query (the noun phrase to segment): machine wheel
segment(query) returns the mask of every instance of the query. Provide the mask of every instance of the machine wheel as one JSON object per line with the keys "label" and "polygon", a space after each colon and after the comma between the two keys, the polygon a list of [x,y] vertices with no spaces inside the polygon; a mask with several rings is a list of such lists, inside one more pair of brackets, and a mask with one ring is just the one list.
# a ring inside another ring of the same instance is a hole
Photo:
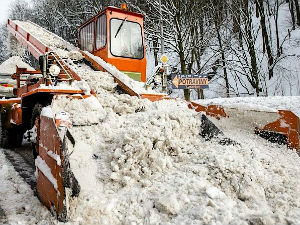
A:
{"label": "machine wheel", "polygon": [[1,136],[0,144],[1,148],[5,148],[5,149],[13,147],[11,145],[11,139],[9,133],[10,133],[9,130],[3,127],[2,126],[1,124],[1,128],[0,132]]}
{"label": "machine wheel", "polygon": [[32,113],[31,121],[31,125],[32,129],[35,125],[36,129],[37,136],[36,139],[36,143],[32,143],[32,150],[34,158],[35,159],[37,158],[38,154],[39,141],[40,131],[40,116],[43,106],[42,104],[38,103],[34,106]]}
{"label": "machine wheel", "polygon": [[[6,128],[6,127],[2,125],[2,121],[0,118],[1,123],[0,128],[0,147],[7,149],[10,148],[16,147],[20,147],[22,143],[22,132],[19,127],[11,128]],[[1,119],[1,114],[0,117]]]}
{"label": "machine wheel", "polygon": [[1,147],[6,149],[16,147],[20,147],[22,144],[22,132],[17,128],[12,128],[8,129],[4,127],[1,126],[0,135],[1,133],[0,141],[0,145]]}

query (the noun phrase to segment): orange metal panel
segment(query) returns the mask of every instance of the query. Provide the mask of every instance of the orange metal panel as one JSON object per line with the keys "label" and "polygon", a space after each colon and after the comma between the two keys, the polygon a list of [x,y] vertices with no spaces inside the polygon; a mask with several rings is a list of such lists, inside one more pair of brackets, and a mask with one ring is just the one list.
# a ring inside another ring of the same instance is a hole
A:
{"label": "orange metal panel", "polygon": [[288,147],[296,149],[299,153],[299,119],[293,112],[284,110],[279,110],[278,113],[279,115],[279,119],[271,123],[267,124],[262,128],[264,129],[255,128],[255,131],[271,131],[279,133],[284,135],[287,137]]}
{"label": "orange metal panel", "polygon": [[14,103],[16,104],[13,104],[11,112],[12,116],[11,120],[12,120],[13,123],[17,125],[21,125],[22,123],[22,113],[21,104]]}
{"label": "orange metal panel", "polygon": [[122,9],[110,6],[109,6],[105,8],[98,13],[94,16],[82,24],[78,29],[82,28],[83,27],[87,24],[90,23],[90,22],[95,20],[95,18],[96,18],[104,12],[106,11],[106,13],[113,11],[116,12],[121,12],[122,14],[135,16],[137,17],[144,18],[144,15],[143,14],[127,11],[122,10]]}
{"label": "orange metal panel", "polygon": [[194,109],[197,112],[205,112],[206,114],[206,115],[214,117],[219,120],[223,117],[228,117],[223,107],[219,105],[214,105],[204,106],[194,102],[188,102],[188,106],[190,109]]}
{"label": "orange metal panel", "polygon": [[153,102],[157,101],[170,99],[169,96],[168,96],[161,94],[141,94],[141,98],[144,99],[148,99]]}
{"label": "orange metal panel", "polygon": [[21,98],[12,98],[10,99],[0,99],[0,104],[6,104],[17,103],[21,103]]}
{"label": "orange metal panel", "polygon": [[84,92],[80,90],[68,90],[58,89],[54,89],[48,88],[50,89],[44,88],[37,88],[33,89],[33,90],[23,94],[22,97],[25,97],[33,94],[40,93],[44,93],[61,94],[84,94]]}
{"label": "orange metal panel", "polygon": [[44,160],[51,171],[52,176],[56,179],[57,183],[57,188],[55,188],[53,184],[49,180],[45,174],[38,170],[39,174],[37,180],[37,189],[41,200],[50,210],[53,206],[58,215],[63,214],[65,210],[64,203],[64,196],[65,196],[63,184],[62,171],[63,170],[62,163],[59,165],[56,160],[55,160],[48,155],[48,151],[51,151],[55,154],[60,156],[62,162],[63,162],[62,155],[62,151],[60,139],[56,128],[54,119],[42,116],[41,115],[40,126],[39,153],[39,156]]}
{"label": "orange metal panel", "polygon": [[[102,48],[91,53],[97,56],[101,57],[104,61],[113,65],[120,71],[137,72],[141,72],[141,81],[146,83],[146,66],[147,62],[146,57],[145,40],[144,36],[143,15],[129,12],[115,8],[108,7],[106,11],[107,21],[107,37],[106,44],[105,48]],[[140,24],[142,29],[142,35],[144,46],[144,59],[134,59],[130,58],[118,57],[113,56],[110,52],[110,19],[115,18],[124,19],[125,15],[127,17],[127,21],[131,21],[136,22]],[[96,17],[89,21],[89,22],[93,21]],[[100,13],[96,15],[101,15]],[[88,22],[84,24],[85,26]]]}

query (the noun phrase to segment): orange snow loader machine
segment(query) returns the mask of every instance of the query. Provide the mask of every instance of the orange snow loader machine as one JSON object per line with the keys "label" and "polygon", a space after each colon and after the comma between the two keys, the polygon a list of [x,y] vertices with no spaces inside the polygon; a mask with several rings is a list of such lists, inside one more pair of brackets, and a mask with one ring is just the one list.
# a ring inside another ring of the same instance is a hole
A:
{"label": "orange snow loader machine", "polygon": [[[23,68],[16,68],[16,73],[11,76],[17,81],[13,97],[0,100],[1,110],[1,148],[13,148],[21,145],[23,136],[26,130],[28,138],[33,140],[32,146],[37,172],[37,191],[41,202],[55,214],[60,221],[68,221],[68,196],[79,196],[80,187],[70,168],[70,164],[66,155],[67,149],[66,141],[70,141],[74,146],[75,140],[67,129],[70,125],[69,121],[61,116],[47,114],[43,107],[50,105],[59,96],[84,99],[95,93],[86,94],[80,89],[66,88],[65,83],[70,84],[74,81],[82,81],[79,75],[68,66],[66,59],[60,57],[50,46],[46,46],[37,36],[33,36],[30,31],[19,25],[17,21],[8,20],[7,29],[39,62],[40,68],[34,72]],[[143,15],[128,11],[124,4],[122,8],[107,7],[79,27],[79,45],[81,53],[92,68],[96,70],[106,71],[112,75],[119,86],[125,93],[142,98],[147,98],[153,101],[164,99],[166,94],[148,94],[138,93],[128,86],[117,77],[115,77],[113,71],[103,67],[93,56],[98,56],[104,61],[111,64],[134,80],[146,82],[146,58],[143,19]],[[281,111],[275,114],[274,120],[256,128],[255,132],[262,133],[279,133],[286,138],[288,146],[299,149],[299,119],[288,111]],[[218,119],[234,116],[233,112],[220,106],[202,106],[198,104],[189,102],[189,107]],[[54,35],[35,24],[31,23],[50,35]]]}

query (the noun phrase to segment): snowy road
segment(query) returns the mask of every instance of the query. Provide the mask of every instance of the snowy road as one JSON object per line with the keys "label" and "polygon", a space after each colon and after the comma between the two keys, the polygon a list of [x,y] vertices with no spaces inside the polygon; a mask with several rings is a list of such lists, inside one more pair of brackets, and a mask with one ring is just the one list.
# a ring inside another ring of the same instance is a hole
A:
{"label": "snowy road", "polygon": [[[32,177],[34,174],[34,169],[26,163],[24,161],[21,156],[9,150],[0,149],[0,211],[0,224],[15,225],[44,224],[50,225],[51,224],[56,224],[55,220],[50,214],[48,210],[41,204],[36,196],[30,185],[34,185],[34,181]],[[5,155],[13,161],[16,167],[5,157]],[[20,172],[23,176],[21,178]],[[20,173],[16,172],[17,169]]]}

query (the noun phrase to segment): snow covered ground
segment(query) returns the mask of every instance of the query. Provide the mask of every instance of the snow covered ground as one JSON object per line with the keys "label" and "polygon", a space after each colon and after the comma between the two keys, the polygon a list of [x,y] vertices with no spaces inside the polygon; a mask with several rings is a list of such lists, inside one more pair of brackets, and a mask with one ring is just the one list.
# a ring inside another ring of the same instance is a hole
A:
{"label": "snow covered ground", "polygon": [[3,150],[4,149],[0,149],[0,197],[0,215],[2,210],[3,217],[0,216],[0,220],[0,224],[19,225],[40,224],[38,225],[47,224],[52,224],[55,219],[51,217],[50,213],[40,202],[30,187],[19,175],[9,161],[5,157]]}

